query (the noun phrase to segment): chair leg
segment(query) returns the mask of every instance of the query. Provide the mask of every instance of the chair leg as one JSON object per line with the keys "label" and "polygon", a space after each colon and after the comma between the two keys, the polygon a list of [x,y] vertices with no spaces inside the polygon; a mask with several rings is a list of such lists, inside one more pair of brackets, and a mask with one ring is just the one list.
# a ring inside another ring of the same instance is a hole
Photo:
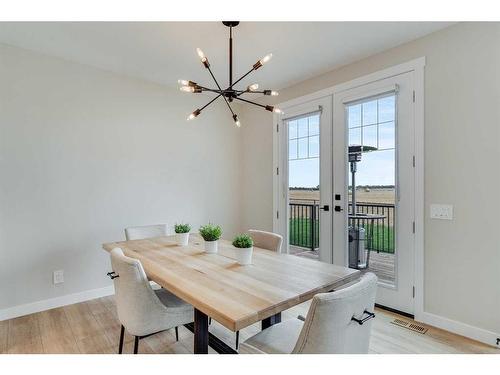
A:
{"label": "chair leg", "polygon": [[134,354],[137,354],[138,352],[139,340],[139,336],[135,336],[134,349]]}
{"label": "chair leg", "polygon": [[237,331],[236,334],[236,347],[235,345],[236,350],[238,350],[239,344],[239,333],[241,332]]}
{"label": "chair leg", "polygon": [[178,328],[176,325],[175,329],[176,341],[179,341],[179,337]]}
{"label": "chair leg", "polygon": [[124,330],[125,330],[123,325],[121,325],[120,339],[119,344],[119,349],[118,353],[121,354],[122,354],[123,349],[124,335]]}

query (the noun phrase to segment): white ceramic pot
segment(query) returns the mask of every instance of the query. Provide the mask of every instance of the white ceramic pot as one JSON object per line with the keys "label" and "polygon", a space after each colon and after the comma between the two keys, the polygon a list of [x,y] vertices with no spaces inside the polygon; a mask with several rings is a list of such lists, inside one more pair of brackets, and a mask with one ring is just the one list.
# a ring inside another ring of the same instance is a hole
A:
{"label": "white ceramic pot", "polygon": [[189,241],[189,233],[177,233],[176,236],[176,240],[178,245],[181,246],[187,246]]}
{"label": "white ceramic pot", "polygon": [[239,264],[242,265],[248,265],[252,263],[253,246],[249,248],[235,248],[236,259]]}
{"label": "white ceramic pot", "polygon": [[205,249],[206,253],[208,253],[212,254],[217,253],[218,249],[218,241],[216,240],[214,241],[205,241]]}

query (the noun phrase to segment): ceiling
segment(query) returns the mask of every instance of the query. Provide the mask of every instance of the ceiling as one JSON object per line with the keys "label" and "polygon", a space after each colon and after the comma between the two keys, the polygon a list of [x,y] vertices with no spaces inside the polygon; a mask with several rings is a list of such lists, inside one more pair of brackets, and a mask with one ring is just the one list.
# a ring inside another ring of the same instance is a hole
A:
{"label": "ceiling", "polygon": [[[175,87],[179,78],[190,79],[201,84],[211,85],[210,77],[201,64],[196,53],[196,47],[200,47],[208,57],[215,75],[223,87],[228,82],[228,29],[218,22],[12,22],[2,22],[0,26],[0,43],[12,45],[119,73]],[[273,52],[273,60],[244,81],[244,85],[257,82],[264,88],[279,89],[415,39],[451,25],[445,22],[244,22],[234,29],[234,74],[235,78],[247,72],[255,62],[268,53]]]}

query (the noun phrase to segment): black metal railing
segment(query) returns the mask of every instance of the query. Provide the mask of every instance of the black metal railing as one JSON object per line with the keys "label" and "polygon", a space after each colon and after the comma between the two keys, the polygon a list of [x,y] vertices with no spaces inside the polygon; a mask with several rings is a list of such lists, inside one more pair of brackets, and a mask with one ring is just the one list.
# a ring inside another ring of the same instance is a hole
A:
{"label": "black metal railing", "polygon": [[298,200],[289,203],[289,219],[290,223],[289,228],[289,244],[314,250],[319,247],[319,201],[315,200]]}
{"label": "black metal railing", "polygon": [[[289,241],[290,245],[303,247],[312,250],[319,248],[319,200],[314,200],[302,199],[300,200],[294,200],[289,203]],[[366,228],[370,224],[374,224],[370,231],[372,235],[367,242],[368,249],[379,252],[390,253],[394,253],[395,245],[395,233],[394,229],[395,217],[395,205],[387,203],[377,203],[357,202],[357,212],[360,213],[384,215],[384,219],[377,219],[372,222],[364,219],[356,219],[356,224],[349,218],[349,225],[361,226]],[[352,207],[349,203],[349,209],[352,213]]]}

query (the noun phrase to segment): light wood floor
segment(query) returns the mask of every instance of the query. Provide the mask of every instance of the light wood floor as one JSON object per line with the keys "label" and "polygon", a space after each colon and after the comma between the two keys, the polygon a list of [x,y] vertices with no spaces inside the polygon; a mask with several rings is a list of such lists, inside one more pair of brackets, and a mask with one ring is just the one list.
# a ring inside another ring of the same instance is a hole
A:
{"label": "light wood floor", "polygon": [[[0,353],[117,353],[120,327],[117,317],[114,298],[110,296],[0,322]],[[378,309],[377,315],[374,321],[370,346],[370,353],[500,353],[499,350],[448,332],[430,327],[427,333],[423,335],[394,325],[390,323],[395,317],[407,319]],[[140,353],[166,353],[187,354],[192,353],[193,335],[183,327],[179,327],[180,339],[177,343],[173,330],[151,336],[140,341]],[[209,330],[234,348],[235,334],[227,330],[216,322],[213,322]],[[293,319],[299,314],[305,315],[308,308],[308,302],[286,311],[282,314],[282,319]],[[244,340],[260,330],[259,324],[255,324],[241,331],[241,339]],[[132,353],[133,337],[127,334],[124,353]]]}

